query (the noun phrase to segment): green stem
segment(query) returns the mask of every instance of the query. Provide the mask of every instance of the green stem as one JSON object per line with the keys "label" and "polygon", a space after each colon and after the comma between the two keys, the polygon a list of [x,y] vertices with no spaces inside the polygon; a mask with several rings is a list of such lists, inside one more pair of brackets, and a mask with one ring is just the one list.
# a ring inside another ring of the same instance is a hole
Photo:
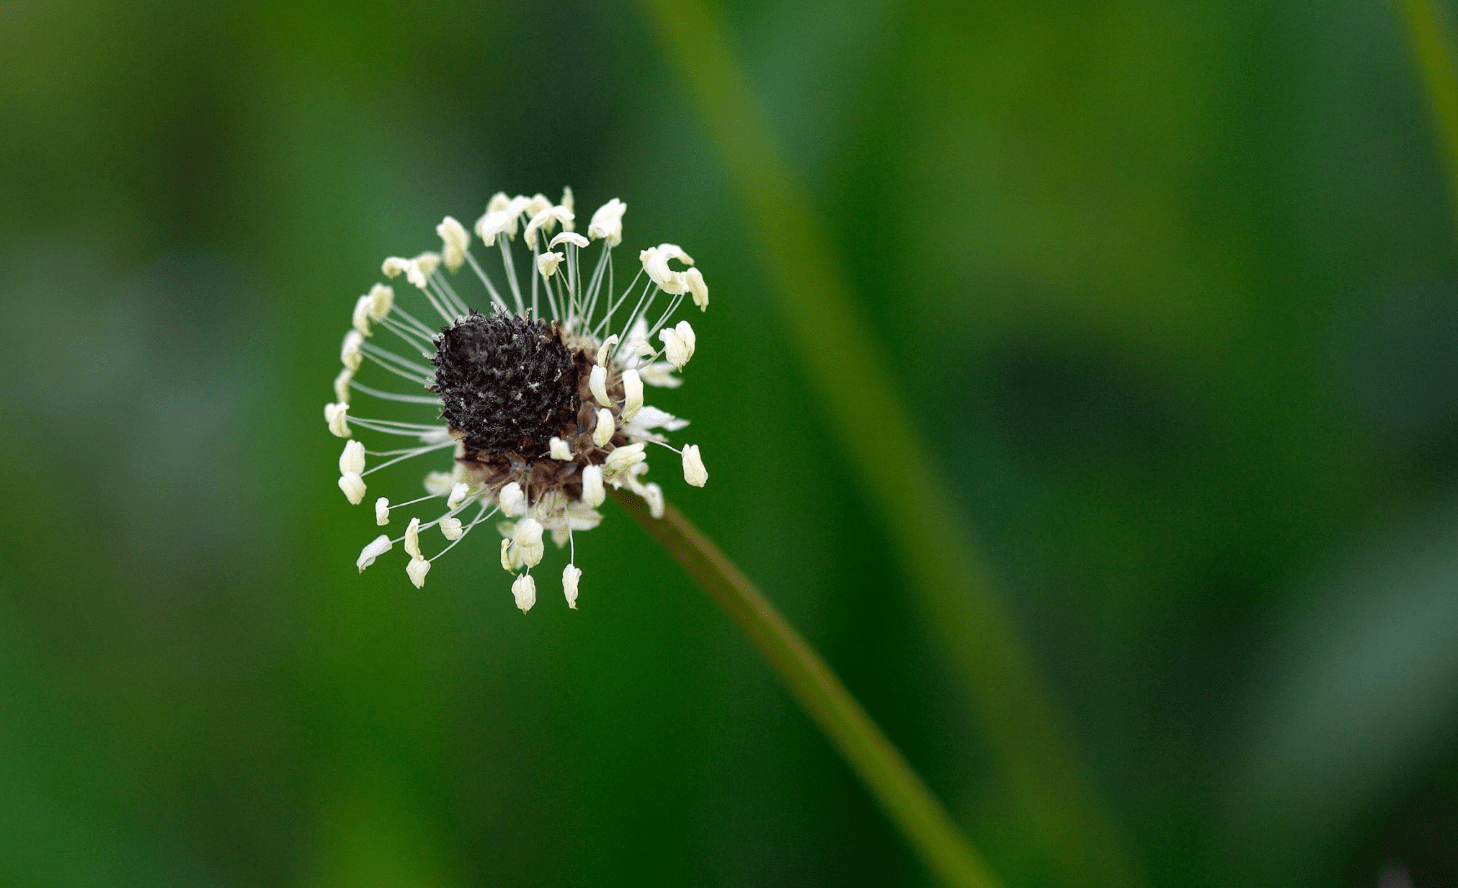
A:
{"label": "green stem", "polygon": [[1455,61],[1453,48],[1438,19],[1433,0],[1395,0],[1407,24],[1409,38],[1419,74],[1425,86],[1434,126],[1437,132],[1448,184],[1451,208],[1458,223],[1458,66]]}
{"label": "green stem", "polygon": [[803,707],[877,799],[925,863],[944,885],[971,888],[999,888],[1000,882],[956,826],[940,803],[825,663],[737,567],[710,540],[670,504],[663,519],[653,519],[641,499],[614,491],[615,498],[680,564],[689,575],[726,611],[760,650]]}
{"label": "green stem", "polygon": [[909,588],[933,637],[958,673],[979,724],[1031,829],[1037,851],[1064,884],[1129,884],[1141,879],[1080,769],[1056,706],[990,577],[971,530],[955,506],[927,448],[890,385],[889,363],[860,312],[830,235],[786,165],[730,45],[718,8],[709,0],[640,0],[667,59],[687,84],[711,136],[723,154],[748,216],[788,328],[839,438],[906,567]]}

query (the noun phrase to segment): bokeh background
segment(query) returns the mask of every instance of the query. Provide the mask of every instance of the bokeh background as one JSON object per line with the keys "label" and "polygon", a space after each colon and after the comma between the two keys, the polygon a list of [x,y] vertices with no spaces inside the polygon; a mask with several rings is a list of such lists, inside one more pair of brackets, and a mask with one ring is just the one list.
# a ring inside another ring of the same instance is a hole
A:
{"label": "bokeh background", "polygon": [[[580,212],[622,197],[628,246],[680,242],[704,269],[713,294],[687,384],[661,402],[692,419],[713,480],[694,492],[663,468],[668,495],[721,542],[816,645],[940,795],[1010,886],[1067,884],[1021,817],[929,627],[909,599],[898,554],[835,437],[785,326],[742,195],[640,7],[617,4],[7,0],[0,12],[0,761],[0,884],[22,886],[923,885],[929,878],[881,812],[731,623],[619,512],[581,540],[582,609],[568,612],[550,581],[529,616],[516,611],[492,544],[462,545],[415,591],[395,560],[358,576],[352,561],[377,528],[335,488],[338,445],[321,420],[354,298],[376,280],[381,257],[434,248],[441,215],[474,220],[492,192],[576,191]],[[1441,163],[1399,14],[1380,0],[906,4],[888,0],[732,0],[723,19],[788,165],[821,216],[903,396],[1061,709],[1084,769],[1137,865],[1128,885],[1458,885],[1458,264]]]}

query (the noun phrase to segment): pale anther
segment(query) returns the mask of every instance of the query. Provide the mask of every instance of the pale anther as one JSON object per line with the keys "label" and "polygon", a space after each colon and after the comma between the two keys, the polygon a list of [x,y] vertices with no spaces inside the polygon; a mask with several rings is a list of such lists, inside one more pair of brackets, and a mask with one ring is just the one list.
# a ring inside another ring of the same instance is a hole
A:
{"label": "pale anther", "polygon": [[359,473],[349,473],[341,476],[338,482],[339,487],[353,506],[361,503],[367,491],[367,486]]}
{"label": "pale anther", "polygon": [[632,466],[645,461],[646,457],[645,452],[646,445],[642,442],[638,442],[616,448],[608,456],[604,465],[604,473],[606,477],[613,477],[627,470]]}
{"label": "pale anther", "polygon": [[374,284],[368,294],[371,300],[370,317],[374,322],[382,321],[391,311],[394,301],[394,292],[392,287],[381,283]]}
{"label": "pale anther", "polygon": [[334,391],[337,402],[347,404],[350,398],[350,383],[353,381],[354,371],[345,366],[336,377],[333,384]]}
{"label": "pale anther", "polygon": [[605,491],[602,466],[596,465],[591,465],[584,468],[582,478],[583,488],[582,501],[589,506],[595,508],[602,505],[605,499]]}
{"label": "pale anther", "polygon": [[513,582],[512,591],[516,604],[524,613],[530,610],[536,599],[535,581],[528,573],[519,577]]}
{"label": "pale anther", "polygon": [[404,537],[404,546],[407,552],[414,558],[421,558],[421,554],[419,544],[419,529],[421,523],[419,517],[411,518]]}
{"label": "pale anther", "polygon": [[560,223],[573,221],[573,214],[567,208],[558,206],[550,206],[532,215],[524,234],[524,238],[529,248],[535,249],[537,232],[543,228],[549,234]]}
{"label": "pale anther", "polygon": [[339,459],[339,469],[341,474],[362,474],[366,467],[366,452],[363,444],[357,440],[350,440],[345,445]]}
{"label": "pale anther", "polygon": [[531,197],[522,208],[522,212],[530,219],[534,218],[539,214],[547,210],[552,207],[550,200],[543,194],[539,192]]}
{"label": "pale anther", "polygon": [[708,290],[701,273],[697,268],[690,268],[685,273],[685,280],[694,302],[702,311],[706,311],[709,300]]}
{"label": "pale anther", "polygon": [[615,334],[608,337],[599,347],[597,351],[596,358],[598,365],[607,365],[612,349],[619,343],[619,337]]}
{"label": "pale anther", "polygon": [[[581,235],[574,232],[569,229],[562,232],[553,237],[549,244],[549,247],[556,247],[566,243],[574,245],[580,249],[585,248],[590,245],[590,241]],[[563,223],[565,228],[567,223]]]}
{"label": "pale anther", "polygon": [[570,563],[563,569],[562,582],[565,597],[570,609],[575,609],[579,591],[579,583],[582,573],[580,569]]}
{"label": "pale anther", "polygon": [[623,422],[630,422],[644,405],[644,394],[643,383],[638,371],[634,369],[623,370],[622,376],[625,393],[625,401],[619,416]]}
{"label": "pale anther", "polygon": [[416,588],[423,588],[426,576],[431,568],[431,562],[420,557],[413,557],[407,566],[407,574]]}
{"label": "pale anther", "polygon": [[443,241],[442,259],[447,269],[453,272],[457,271],[463,263],[470,239],[470,235],[461,223],[453,217],[447,215],[435,229]]}
{"label": "pale anther", "polygon": [[440,263],[441,255],[431,252],[426,252],[420,254],[410,261],[406,268],[407,278],[411,284],[422,290],[426,290],[429,285],[429,279]]}
{"label": "pale anther", "polygon": [[612,402],[606,389],[607,369],[602,363],[592,366],[589,376],[589,388],[597,402],[604,407],[611,406]]}
{"label": "pale anther", "polygon": [[374,563],[378,556],[390,550],[393,544],[387,535],[380,535],[365,546],[357,560],[357,567],[360,572]]}
{"label": "pale anther", "polygon": [[368,294],[358,297],[352,315],[352,327],[361,334],[365,336],[370,336],[370,310],[373,302]]}
{"label": "pale anther", "polygon": [[672,365],[664,362],[658,362],[639,368],[640,375],[646,384],[665,388],[676,388],[682,384],[682,379],[674,375]]}
{"label": "pale anther", "polygon": [[592,217],[589,225],[588,234],[593,239],[604,239],[609,246],[618,246],[622,239],[622,217],[627,207],[620,199],[614,198],[597,210]]}
{"label": "pale anther", "polygon": [[606,446],[612,438],[616,430],[612,413],[606,408],[598,409],[596,426],[593,433],[593,442],[600,447]]}
{"label": "pale anther", "polygon": [[362,349],[364,338],[358,330],[350,330],[345,336],[341,346],[341,361],[345,367],[353,371],[358,371],[362,360]]}
{"label": "pale anther", "polygon": [[347,412],[349,407],[348,403],[331,403],[325,405],[324,413],[330,432],[339,438],[349,438],[352,434],[348,426]]}
{"label": "pale anther", "polygon": [[676,369],[681,370],[688,362],[693,355],[696,337],[691,327],[687,321],[682,321],[673,328],[659,331],[659,338],[663,342],[665,354],[668,360]]}
{"label": "pale anther", "polygon": [[544,554],[545,548],[542,540],[543,526],[533,518],[525,518],[516,524],[513,534],[513,541],[520,553],[521,561],[529,567],[534,567],[540,562]]}
{"label": "pale anther", "polygon": [[469,485],[464,482],[457,482],[451,487],[447,502],[448,508],[453,510],[461,507],[467,497],[469,490]]}
{"label": "pale anther", "polygon": [[686,445],[682,452],[682,461],[684,477],[687,484],[697,487],[704,487],[708,478],[708,474],[701,457],[698,445]]}
{"label": "pale anther", "polygon": [[432,471],[425,476],[423,483],[424,489],[433,496],[445,496],[451,492],[454,481],[452,472]]}
{"label": "pale anther", "polygon": [[537,267],[538,271],[544,279],[550,279],[555,273],[558,266],[564,258],[564,254],[553,251],[544,253],[538,256],[537,261]]}
{"label": "pale anther", "polygon": [[498,503],[503,514],[509,517],[515,517],[525,514],[527,505],[526,498],[519,483],[514,481],[503,486],[498,495]]}

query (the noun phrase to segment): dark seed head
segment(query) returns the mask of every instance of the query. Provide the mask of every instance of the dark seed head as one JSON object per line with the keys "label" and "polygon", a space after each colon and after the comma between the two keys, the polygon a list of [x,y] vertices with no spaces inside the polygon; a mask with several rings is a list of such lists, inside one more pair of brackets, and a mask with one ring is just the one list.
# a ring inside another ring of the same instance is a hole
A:
{"label": "dark seed head", "polygon": [[577,369],[557,327],[509,314],[483,316],[474,310],[446,329],[435,339],[436,382],[431,388],[442,397],[442,417],[464,437],[468,458],[516,453],[530,461],[548,455],[550,438],[560,435],[574,419],[579,405]]}

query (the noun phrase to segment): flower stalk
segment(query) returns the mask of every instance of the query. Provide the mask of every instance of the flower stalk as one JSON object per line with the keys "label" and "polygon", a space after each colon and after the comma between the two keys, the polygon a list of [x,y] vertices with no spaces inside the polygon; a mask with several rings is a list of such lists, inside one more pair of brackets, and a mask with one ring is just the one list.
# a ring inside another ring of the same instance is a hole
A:
{"label": "flower stalk", "polygon": [[[929,449],[890,383],[889,363],[869,325],[856,307],[856,295],[830,234],[788,166],[730,40],[720,3],[710,0],[639,0],[639,6],[659,43],[665,63],[679,75],[711,138],[720,150],[751,231],[759,242],[765,271],[790,339],[797,347],[811,385],[819,393],[829,428],[841,441],[849,467],[860,475],[869,504],[883,521],[888,540],[905,568],[907,596],[920,608],[931,639],[948,658],[1019,810],[1019,825],[1036,849],[1048,879],[1069,885],[1142,884],[1143,876],[1075,754],[1060,708],[993,579],[971,529],[950,495]],[[866,434],[866,417],[875,417],[876,435]]]}
{"label": "flower stalk", "polygon": [[951,819],[944,807],[815,651],[722,551],[672,505],[666,504],[662,518],[654,519],[643,500],[614,491],[612,496],[675,558],[688,575],[716,601],[759,649],[802,706],[882,806],[929,869],[944,885],[962,888],[1000,888],[1001,883]]}

